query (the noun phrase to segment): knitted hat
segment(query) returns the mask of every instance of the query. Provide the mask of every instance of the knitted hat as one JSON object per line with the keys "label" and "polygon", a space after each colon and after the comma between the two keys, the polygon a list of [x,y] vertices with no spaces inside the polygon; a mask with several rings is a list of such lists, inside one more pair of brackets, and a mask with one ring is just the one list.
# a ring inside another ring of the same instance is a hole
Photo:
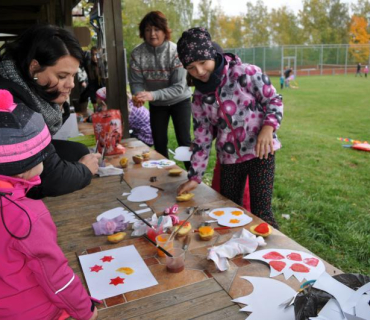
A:
{"label": "knitted hat", "polygon": [[106,101],[106,87],[103,87],[99,89],[96,92],[96,97],[104,101]]}
{"label": "knitted hat", "polygon": [[215,49],[211,40],[211,36],[205,28],[197,27],[183,32],[183,33],[177,44],[177,49],[180,60],[185,68],[190,64],[195,61],[204,60],[214,60],[217,55],[216,49]]}
{"label": "knitted hat", "polygon": [[51,138],[50,134],[41,114],[35,112],[22,103],[15,104],[12,96],[10,92],[6,90],[0,90],[0,175],[13,176],[28,171],[44,160],[48,154],[48,150],[47,146],[50,144]]}

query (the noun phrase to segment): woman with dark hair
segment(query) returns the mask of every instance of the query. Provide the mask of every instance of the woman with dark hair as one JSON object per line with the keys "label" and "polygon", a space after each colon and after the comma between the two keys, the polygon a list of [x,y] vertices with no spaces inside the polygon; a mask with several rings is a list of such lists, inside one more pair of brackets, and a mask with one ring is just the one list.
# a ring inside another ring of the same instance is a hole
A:
{"label": "woman with dark hair", "polygon": [[[129,78],[131,91],[134,96],[137,108],[149,100],[151,126],[155,149],[168,159],[168,152],[167,148],[168,138],[167,133],[170,116],[174,125],[176,137],[179,146],[190,146],[191,142],[190,131],[191,104],[190,100],[191,92],[186,83],[186,72],[178,58],[176,44],[170,41],[171,31],[168,26],[166,17],[159,11],[151,11],[142,20],[139,25],[140,37],[144,39],[144,42],[136,47],[131,53]],[[188,161],[184,166],[188,166]]]}
{"label": "woman with dark hair", "polygon": [[[15,103],[22,102],[42,115],[52,136],[58,131],[69,116],[69,105],[67,101],[74,86],[74,77],[82,60],[82,50],[76,38],[66,30],[50,25],[35,25],[27,30],[13,42],[5,44],[0,50],[0,88],[9,90],[13,94]],[[41,176],[42,184],[30,190],[28,197],[39,198],[46,196],[55,196],[72,192],[81,189],[90,183],[92,176],[98,169],[99,154],[89,154],[88,149],[81,144],[64,141],[53,140],[48,149],[48,156],[44,162],[44,171]]]}

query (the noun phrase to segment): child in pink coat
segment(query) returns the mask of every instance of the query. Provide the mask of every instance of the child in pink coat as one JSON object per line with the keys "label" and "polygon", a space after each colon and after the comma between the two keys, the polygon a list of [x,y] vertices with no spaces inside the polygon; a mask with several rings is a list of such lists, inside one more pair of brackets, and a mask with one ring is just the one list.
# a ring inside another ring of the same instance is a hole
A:
{"label": "child in pink coat", "polygon": [[79,279],[68,265],[68,261],[57,243],[57,230],[48,210],[41,200],[33,200],[26,197],[27,190],[40,183],[39,176],[43,169],[43,161],[48,155],[51,136],[41,114],[36,113],[22,103],[15,104],[9,91],[0,89],[0,240],[0,319],[6,320],[29,319],[61,320],[71,316],[76,319],[97,319],[97,310]]}

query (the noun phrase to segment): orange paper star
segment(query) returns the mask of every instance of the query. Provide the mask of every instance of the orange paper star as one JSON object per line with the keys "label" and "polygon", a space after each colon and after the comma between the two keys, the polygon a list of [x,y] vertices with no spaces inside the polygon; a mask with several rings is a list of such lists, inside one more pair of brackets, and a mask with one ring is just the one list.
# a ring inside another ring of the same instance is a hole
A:
{"label": "orange paper star", "polygon": [[113,279],[109,279],[112,281],[108,284],[114,284],[112,285],[117,286],[119,284],[124,284],[124,281],[125,279],[118,276],[117,277]]}

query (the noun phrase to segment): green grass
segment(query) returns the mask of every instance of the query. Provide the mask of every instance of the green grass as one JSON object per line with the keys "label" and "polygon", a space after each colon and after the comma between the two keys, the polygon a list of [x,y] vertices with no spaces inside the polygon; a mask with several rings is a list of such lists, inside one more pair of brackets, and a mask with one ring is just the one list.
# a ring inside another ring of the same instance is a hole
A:
{"label": "green grass", "polygon": [[[276,153],[276,170],[273,203],[274,214],[279,223],[282,232],[316,254],[345,272],[360,273],[370,275],[370,153],[342,147],[343,143],[337,140],[338,136],[370,141],[370,79],[356,78],[352,74],[347,76],[303,77],[297,79],[300,89],[286,89],[280,90],[284,100],[284,119],[278,135],[284,147]],[[216,155],[213,149],[205,178],[206,183],[211,180]],[[172,125],[169,130],[170,148],[175,149],[177,145]],[[272,80],[276,88],[280,88],[278,78]],[[283,219],[281,214],[290,214],[290,220]]]}

